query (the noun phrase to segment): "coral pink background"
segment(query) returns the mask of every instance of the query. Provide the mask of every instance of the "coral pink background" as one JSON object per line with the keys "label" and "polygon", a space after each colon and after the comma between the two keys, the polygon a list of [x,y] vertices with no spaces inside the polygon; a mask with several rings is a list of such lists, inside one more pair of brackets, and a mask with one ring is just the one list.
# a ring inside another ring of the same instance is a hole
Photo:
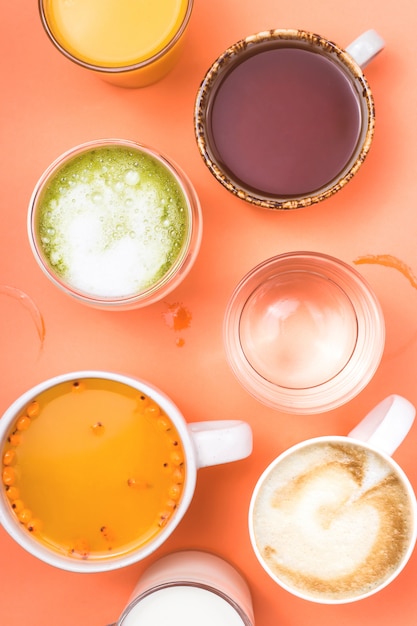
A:
{"label": "coral pink background", "polygon": [[[0,528],[0,624],[13,625],[103,626],[117,618],[143,569],[158,556],[181,548],[200,548],[218,553],[244,572],[252,591],[257,626],[300,626],[310,624],[349,626],[415,626],[417,617],[417,552],[393,584],[371,599],[343,606],[321,606],[296,599],[273,583],[259,566],[250,547],[246,519],[251,492],[263,468],[281,451],[304,438],[327,434],[346,434],[372,406],[389,393],[401,393],[417,405],[417,292],[413,272],[417,273],[416,230],[417,164],[417,66],[415,60],[416,5],[410,1],[334,0],[279,2],[275,0],[195,0],[184,55],[170,76],[146,89],[129,91],[111,86],[66,60],[51,46],[42,29],[35,0],[2,3],[0,25],[1,91],[0,322],[0,415],[22,391],[46,378],[62,372],[91,368],[114,370],[145,378],[167,391],[189,421],[222,418],[246,419],[254,429],[254,453],[249,459],[221,467],[200,470],[194,503],[168,543],[148,560],[120,571],[95,575],[74,574],[56,570],[28,555]],[[363,31],[373,27],[386,39],[386,48],[365,70],[376,100],[376,136],[369,156],[355,179],[337,195],[313,208],[285,213],[254,208],[233,197],[209,174],[197,150],[193,129],[193,107],[198,86],[208,67],[224,49],[242,37],[266,29],[287,27],[309,29],[345,46]],[[134,312],[114,313],[88,309],[59,292],[41,273],[32,257],[26,235],[26,211],[32,189],[45,167],[64,151],[81,142],[106,137],[128,138],[150,145],[169,155],[187,171],[200,197],[204,215],[204,233],[200,256],[186,280],[167,300]],[[250,268],[271,255],[292,250],[312,250],[332,254],[357,267],[373,287],[383,307],[387,331],[386,349],[379,369],[369,386],[347,405],[329,413],[312,417],[287,415],[262,406],[242,389],[226,363],[222,340],[222,323],[225,306],[236,283]],[[395,456],[417,488],[417,423]],[[5,286],[26,293],[39,308],[46,328],[42,347],[29,301],[15,297],[20,292],[4,290]],[[355,260],[370,255],[388,255],[398,266],[377,263],[356,265]],[[177,330],[172,316],[177,305],[183,313]]]}

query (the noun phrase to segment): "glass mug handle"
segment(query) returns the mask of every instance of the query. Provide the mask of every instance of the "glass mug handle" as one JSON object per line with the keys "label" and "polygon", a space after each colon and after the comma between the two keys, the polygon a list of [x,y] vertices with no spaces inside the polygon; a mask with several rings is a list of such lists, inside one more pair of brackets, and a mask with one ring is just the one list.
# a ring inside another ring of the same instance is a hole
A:
{"label": "glass mug handle", "polygon": [[381,450],[391,456],[403,441],[408,433],[414,421],[416,410],[413,404],[403,397],[394,394],[387,397],[371,410],[361,422],[350,432],[348,436],[368,443],[376,448]]}
{"label": "glass mug handle", "polygon": [[367,66],[370,61],[385,47],[385,43],[382,37],[374,30],[372,29],[365,32],[348,45],[345,49],[362,69]]}
{"label": "glass mug handle", "polygon": [[231,462],[245,458],[250,455],[252,451],[253,441],[252,432],[250,426],[245,422],[238,420],[217,420],[213,421],[205,421],[187,424],[191,438],[194,443],[196,451],[196,462],[197,468],[199,468]]}

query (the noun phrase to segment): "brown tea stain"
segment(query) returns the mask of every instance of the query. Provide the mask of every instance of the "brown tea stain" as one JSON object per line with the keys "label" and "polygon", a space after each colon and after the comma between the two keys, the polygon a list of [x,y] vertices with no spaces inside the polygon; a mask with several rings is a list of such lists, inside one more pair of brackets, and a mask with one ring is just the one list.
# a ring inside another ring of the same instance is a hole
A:
{"label": "brown tea stain", "polygon": [[40,311],[38,307],[32,299],[23,291],[17,288],[4,285],[0,285],[0,295],[4,295],[13,298],[22,304],[28,311],[35,325],[40,343],[40,348],[42,349],[44,343],[46,331],[44,321]]}
{"label": "brown tea stain", "polygon": [[353,261],[355,265],[366,264],[376,264],[395,269],[405,276],[405,277],[410,283],[412,287],[417,289],[417,279],[410,267],[396,257],[391,255],[366,255],[359,257]]}
{"label": "brown tea stain", "polygon": [[[179,333],[189,328],[192,320],[192,314],[182,303],[176,302],[171,304],[167,304],[167,311],[162,314],[165,324],[176,333]],[[183,347],[185,343],[184,337],[180,336],[176,338],[176,345],[179,347]]]}

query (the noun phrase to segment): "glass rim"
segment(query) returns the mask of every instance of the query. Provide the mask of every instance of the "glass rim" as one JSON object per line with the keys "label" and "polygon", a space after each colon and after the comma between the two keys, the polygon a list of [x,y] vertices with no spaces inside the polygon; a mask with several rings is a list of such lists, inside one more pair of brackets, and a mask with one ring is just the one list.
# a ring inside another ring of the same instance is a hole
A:
{"label": "glass rim", "polygon": [[[194,132],[201,157],[211,173],[226,189],[239,198],[253,205],[268,209],[289,210],[307,207],[330,197],[341,189],[352,179],[363,163],[369,151],[373,139],[375,124],[375,111],[373,95],[362,70],[350,54],[333,42],[312,32],[296,29],[275,29],[256,33],[238,41],[230,46],[214,61],[202,80],[197,93],[194,110]],[[346,73],[361,86],[357,92],[363,118],[360,135],[355,150],[337,176],[317,190],[290,196],[280,196],[273,194],[265,194],[244,185],[243,181],[239,182],[221,168],[217,161],[215,151],[211,146],[209,134],[206,129],[212,103],[217,89],[228,72],[238,63],[240,56],[248,50],[255,49],[272,42],[284,43],[291,41],[303,42],[303,45],[322,49],[324,54],[335,63],[343,67]]]}
{"label": "glass rim", "polygon": [[171,580],[151,587],[147,589],[134,598],[125,608],[122,614],[114,626],[123,626],[125,619],[129,617],[129,613],[145,598],[151,596],[152,594],[167,588],[186,587],[198,588],[212,593],[227,602],[236,612],[242,620],[244,626],[254,626],[250,618],[236,601],[223,591],[207,583],[200,582],[185,578],[173,581]]}
{"label": "glass rim", "polygon": [[41,21],[45,32],[52,43],[66,58],[84,68],[105,74],[115,74],[126,73],[145,68],[157,61],[164,56],[178,43],[185,31],[191,16],[194,0],[187,0],[187,8],[183,20],[178,29],[166,45],[160,50],[151,56],[135,63],[114,66],[98,65],[81,59],[70,52],[58,40],[48,22],[44,7],[45,0],[38,0],[38,8]]}
{"label": "glass rim", "polygon": [[[236,286],[227,304],[223,322],[223,341],[227,360],[235,376],[242,386],[255,398],[267,406],[287,413],[298,414],[311,414],[329,411],[340,406],[357,395],[368,383],[376,372],[382,357],[385,341],[385,325],[381,306],[370,286],[358,271],[340,259],[321,253],[300,251],[286,253],[272,257],[260,263],[247,273]],[[281,272],[281,271],[300,270],[309,273],[313,273],[333,282],[345,293],[356,315],[357,337],[353,352],[343,368],[331,378],[308,388],[285,387],[268,380],[256,370],[245,354],[240,337],[240,326],[242,313],[247,301],[258,287]],[[293,262],[299,266],[288,267]]]}

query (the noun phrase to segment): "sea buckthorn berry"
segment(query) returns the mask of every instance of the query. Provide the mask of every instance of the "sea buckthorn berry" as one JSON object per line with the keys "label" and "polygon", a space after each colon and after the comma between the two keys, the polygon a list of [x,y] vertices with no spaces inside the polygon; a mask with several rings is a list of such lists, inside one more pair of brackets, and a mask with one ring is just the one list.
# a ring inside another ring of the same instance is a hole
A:
{"label": "sea buckthorn berry", "polygon": [[12,449],[10,449],[6,451],[3,456],[3,464],[7,466],[12,464],[15,458],[15,451]]}
{"label": "sea buckthorn berry", "polygon": [[171,430],[172,426],[171,422],[166,416],[162,416],[157,419],[157,425],[158,429],[164,432]]}
{"label": "sea buckthorn berry", "polygon": [[17,432],[13,432],[8,438],[8,442],[15,447],[17,447],[20,443],[21,438],[19,434]]}
{"label": "sea buckthorn berry", "polygon": [[103,526],[100,528],[100,532],[103,538],[108,542],[114,542],[115,538],[115,534],[113,530],[107,526]]}
{"label": "sea buckthorn berry", "polygon": [[104,434],[105,428],[102,422],[98,421],[90,427],[94,435],[100,435]]}
{"label": "sea buckthorn berry", "polygon": [[146,407],[144,411],[147,416],[156,418],[160,416],[161,415],[161,411],[160,407],[157,404],[153,403]]}
{"label": "sea buckthorn berry", "polygon": [[182,468],[180,467],[176,467],[172,473],[172,477],[173,481],[177,484],[183,484],[184,480],[184,472]]}
{"label": "sea buckthorn berry", "polygon": [[31,418],[38,416],[40,411],[40,406],[38,402],[36,401],[32,401],[28,406],[26,410],[28,416]]}
{"label": "sea buckthorn berry", "polygon": [[7,467],[4,467],[2,476],[3,482],[6,485],[13,485],[15,481],[16,477],[15,471],[14,471],[13,467],[9,466],[5,466]]}
{"label": "sea buckthorn berry", "polygon": [[131,477],[131,478],[128,479],[127,483],[129,487],[136,489],[145,489],[149,487],[150,486],[145,479]]}
{"label": "sea buckthorn berry", "polygon": [[163,469],[165,473],[171,473],[172,471],[172,467],[170,463],[166,461],[163,464]]}
{"label": "sea buckthorn berry", "polygon": [[21,523],[26,525],[31,521],[32,517],[32,513],[29,509],[25,508],[24,508],[17,514],[18,518]]}
{"label": "sea buckthorn berry", "polygon": [[173,465],[178,466],[180,466],[184,461],[184,456],[181,450],[176,450],[170,453],[170,459]]}
{"label": "sea buckthorn berry", "polygon": [[71,388],[73,393],[78,393],[84,390],[85,388],[85,384],[81,381],[73,381]]}
{"label": "sea buckthorn berry", "polygon": [[41,520],[34,518],[32,519],[31,519],[27,525],[27,528],[29,532],[34,533],[39,532],[42,528],[42,524]]}
{"label": "sea buckthorn berry", "polygon": [[138,394],[136,401],[138,410],[142,410],[148,406],[150,405],[151,401],[146,395],[142,394],[140,394],[139,396]]}
{"label": "sea buckthorn berry", "polygon": [[166,506],[168,510],[172,512],[173,511],[177,508],[178,504],[175,500],[171,499],[168,499],[166,503]]}
{"label": "sea buckthorn berry", "polygon": [[89,545],[87,540],[83,539],[77,539],[74,543],[72,547],[70,549],[70,555],[75,556],[81,556],[81,558],[86,559],[88,558],[90,551]]}
{"label": "sea buckthorn berry", "polygon": [[180,486],[175,484],[173,485],[171,485],[168,491],[168,496],[169,494],[170,499],[174,500],[178,500],[181,494],[182,490]]}
{"label": "sea buckthorn berry", "polygon": [[22,415],[18,420],[16,424],[16,427],[18,431],[24,431],[28,429],[31,423],[31,419],[26,415]]}
{"label": "sea buckthorn berry", "polygon": [[7,498],[11,501],[15,501],[13,500],[19,499],[20,493],[17,487],[13,486],[6,485],[6,492]]}
{"label": "sea buckthorn berry", "polygon": [[169,519],[171,516],[171,511],[166,510],[168,511],[163,511],[159,516],[158,526],[162,528],[163,527],[168,523]]}
{"label": "sea buckthorn berry", "polygon": [[11,505],[15,513],[18,514],[25,508],[24,505],[23,501],[19,499],[15,499],[17,500],[13,500]]}

